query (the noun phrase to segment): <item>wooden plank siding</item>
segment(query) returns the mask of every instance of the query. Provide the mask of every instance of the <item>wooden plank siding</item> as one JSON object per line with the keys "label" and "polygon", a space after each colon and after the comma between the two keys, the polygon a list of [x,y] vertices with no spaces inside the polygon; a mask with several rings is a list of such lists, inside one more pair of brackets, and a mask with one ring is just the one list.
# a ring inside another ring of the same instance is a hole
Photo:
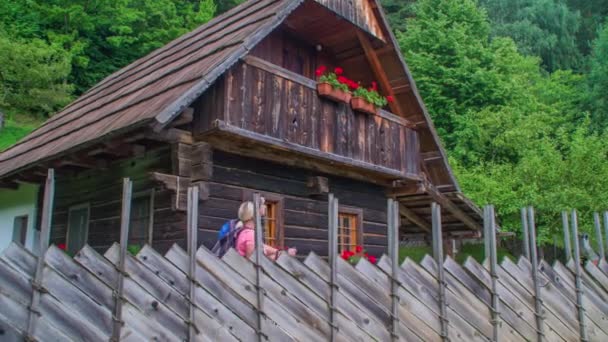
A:
{"label": "wooden plank siding", "polygon": [[[195,136],[203,135],[213,127],[214,120],[220,120],[228,125],[305,147],[398,171],[404,176],[416,176],[420,174],[420,147],[418,133],[408,126],[407,121],[383,110],[377,116],[353,111],[348,104],[332,102],[318,96],[314,80],[256,57],[249,56],[232,68],[228,72],[200,102],[199,116],[195,116],[194,132]],[[218,101],[217,96],[223,96],[224,101]]]}
{"label": "wooden plank siding", "polygon": [[[239,205],[255,191],[278,196],[283,199],[282,221],[279,226],[286,246],[294,246],[304,255],[311,251],[323,256],[327,256],[327,199],[321,195],[311,195],[308,181],[310,177],[322,176],[328,178],[329,190],[343,198],[341,204],[362,210],[362,242],[370,252],[377,254],[384,253],[386,248],[386,197],[383,187],[359,181],[322,174],[306,170],[226,153],[214,150],[204,183],[208,189],[208,198],[199,204],[199,241],[210,249],[216,241],[218,229],[228,220],[236,218]],[[130,177],[133,182],[133,192],[135,196],[154,191],[153,206],[152,246],[163,253],[175,243],[185,246],[186,232],[186,214],[175,210],[175,189],[168,189],[152,179],[151,173],[173,174],[172,150],[167,147],[161,147],[142,156],[111,163],[106,170],[89,170],[72,176],[64,174],[57,178],[57,192],[51,230],[51,242],[56,244],[65,243],[67,238],[69,207],[85,203],[89,204],[88,232],[86,242],[98,252],[106,251],[119,237],[121,204],[120,199],[121,182],[123,177]],[[183,160],[176,164],[184,164]]]}
{"label": "wooden plank siding", "polygon": [[[323,256],[327,256],[327,198],[309,195],[308,178],[319,174],[301,169],[287,167],[269,162],[261,162],[256,159],[215,151],[213,157],[213,177],[209,185],[210,199],[201,203],[199,210],[200,241],[210,249],[217,237],[217,231],[225,221],[235,218],[240,203],[244,200],[252,200],[246,196],[254,191],[281,196],[283,200],[283,224],[285,245],[296,247],[302,256],[312,251]],[[330,191],[341,198],[341,205],[362,209],[362,223],[363,243],[371,253],[380,254],[385,252],[387,244],[386,237],[386,220],[385,195],[382,187],[348,179],[323,175],[328,178]]]}

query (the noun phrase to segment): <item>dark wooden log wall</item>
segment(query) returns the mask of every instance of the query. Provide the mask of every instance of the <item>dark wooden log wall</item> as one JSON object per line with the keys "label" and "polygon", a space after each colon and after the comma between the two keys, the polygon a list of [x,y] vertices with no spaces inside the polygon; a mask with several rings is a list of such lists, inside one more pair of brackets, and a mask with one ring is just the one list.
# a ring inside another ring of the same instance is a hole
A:
{"label": "dark wooden log wall", "polygon": [[[320,176],[311,172],[216,151],[214,151],[213,179],[209,184],[210,194],[209,200],[202,202],[199,211],[200,239],[208,248],[216,241],[217,231],[227,220],[235,218],[240,203],[245,199],[244,195],[252,190],[282,195],[284,199],[284,245],[298,248],[299,254],[306,255],[310,250],[323,256],[327,255],[327,228],[328,224],[326,196],[309,196],[310,190],[307,186],[308,177]],[[378,255],[386,251],[386,198],[382,187],[346,179],[327,176],[329,180],[329,190],[339,198],[341,205],[363,209],[363,242],[370,253]]]}
{"label": "dark wooden log wall", "polygon": [[89,202],[90,206],[88,244],[100,251],[107,249],[114,242],[119,240],[122,182],[123,177],[130,177],[133,182],[133,194],[154,189],[154,214],[153,245],[161,250],[166,250],[175,242],[182,242],[185,238],[186,214],[172,210],[172,192],[165,189],[151,179],[149,173],[154,171],[168,173],[172,172],[171,150],[168,146],[147,153],[140,157],[128,159],[114,163],[104,170],[92,170],[84,171],[75,176],[57,175],[55,206],[52,224],[51,239],[54,243],[66,243],[68,213],[69,207]]}
{"label": "dark wooden log wall", "polygon": [[[284,245],[296,247],[301,255],[313,251],[324,257],[327,253],[327,196],[310,196],[311,190],[307,185],[308,177],[321,176],[311,172],[216,151],[213,155],[213,178],[208,182],[210,194],[209,200],[201,201],[199,211],[200,241],[210,248],[215,243],[218,229],[228,220],[236,218],[239,205],[253,190],[281,195],[284,201]],[[82,172],[75,176],[57,176],[56,195],[51,234],[51,241],[57,244],[66,242],[68,214],[69,207],[90,202],[90,215],[88,244],[101,252],[119,240],[122,177],[130,177],[134,183],[133,193],[154,189],[154,215],[153,246],[160,251],[166,251],[174,242],[184,246],[186,235],[186,213],[172,209],[174,198],[172,191],[167,190],[151,180],[150,172],[171,173],[171,149],[167,146],[140,157],[117,162],[105,170],[91,170]],[[370,253],[380,255],[386,249],[386,198],[382,187],[342,178],[329,178],[329,189],[340,199],[342,205],[363,209],[363,242]]]}

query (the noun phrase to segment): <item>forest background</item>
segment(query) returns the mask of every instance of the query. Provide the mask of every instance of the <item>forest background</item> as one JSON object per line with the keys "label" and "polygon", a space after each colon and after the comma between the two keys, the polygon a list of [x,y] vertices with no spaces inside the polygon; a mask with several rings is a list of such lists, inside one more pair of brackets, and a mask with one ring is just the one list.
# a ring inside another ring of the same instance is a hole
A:
{"label": "forest background", "polygon": [[[560,211],[574,207],[579,211],[584,230],[591,231],[591,213],[608,209],[608,4],[608,0],[381,0],[415,79],[444,144],[463,191],[479,205],[491,203],[496,206],[504,230],[519,231],[519,209],[531,204],[536,207],[540,242],[549,243],[561,233]],[[5,127],[0,133],[0,150],[11,145],[72,100],[111,73],[241,2],[235,0],[0,0],[0,111],[6,115]]]}

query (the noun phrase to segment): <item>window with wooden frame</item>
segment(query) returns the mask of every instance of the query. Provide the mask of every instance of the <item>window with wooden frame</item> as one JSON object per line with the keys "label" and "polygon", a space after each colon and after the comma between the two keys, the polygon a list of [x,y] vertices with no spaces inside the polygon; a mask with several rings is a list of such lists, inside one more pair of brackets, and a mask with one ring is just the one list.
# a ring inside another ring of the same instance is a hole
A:
{"label": "window with wooden frame", "polygon": [[73,255],[77,253],[87,242],[89,225],[90,209],[89,203],[86,203],[70,207],[68,213],[68,226],[66,243],[67,245],[67,252]]}
{"label": "window with wooden frame", "polygon": [[143,245],[152,243],[152,235],[154,220],[154,190],[149,190],[134,194],[131,203],[130,221],[128,243],[131,244]]}
{"label": "window with wooden frame", "polygon": [[[283,196],[272,193],[264,193],[260,192],[260,194],[265,200],[266,212],[266,216],[261,219],[264,226],[264,243],[273,247],[282,247],[284,242],[284,233],[283,210],[284,204]],[[250,190],[243,191],[243,199],[246,201],[252,201],[254,191]]]}
{"label": "window with wooden frame", "polygon": [[28,215],[25,215],[21,216],[17,216],[14,218],[13,233],[13,241],[19,243],[24,246],[26,241],[28,221]]}
{"label": "window with wooden frame", "polygon": [[361,245],[362,239],[362,210],[354,208],[344,207],[340,207],[338,217],[338,248],[340,253],[346,250],[355,251],[357,245]]}

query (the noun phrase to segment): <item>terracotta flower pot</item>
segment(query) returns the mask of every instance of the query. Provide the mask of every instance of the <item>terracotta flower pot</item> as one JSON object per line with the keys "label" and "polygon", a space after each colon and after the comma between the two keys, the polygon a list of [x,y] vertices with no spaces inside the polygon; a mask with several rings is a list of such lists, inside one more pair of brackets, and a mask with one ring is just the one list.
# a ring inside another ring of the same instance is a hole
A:
{"label": "terracotta flower pot", "polygon": [[377,108],[374,104],[370,103],[363,98],[361,97],[352,97],[350,103],[353,110],[370,114],[377,114],[378,109]]}
{"label": "terracotta flower pot", "polygon": [[342,90],[333,88],[331,84],[325,82],[323,83],[317,83],[317,91],[319,96],[329,99],[336,102],[342,102],[349,103],[351,98],[351,94]]}

